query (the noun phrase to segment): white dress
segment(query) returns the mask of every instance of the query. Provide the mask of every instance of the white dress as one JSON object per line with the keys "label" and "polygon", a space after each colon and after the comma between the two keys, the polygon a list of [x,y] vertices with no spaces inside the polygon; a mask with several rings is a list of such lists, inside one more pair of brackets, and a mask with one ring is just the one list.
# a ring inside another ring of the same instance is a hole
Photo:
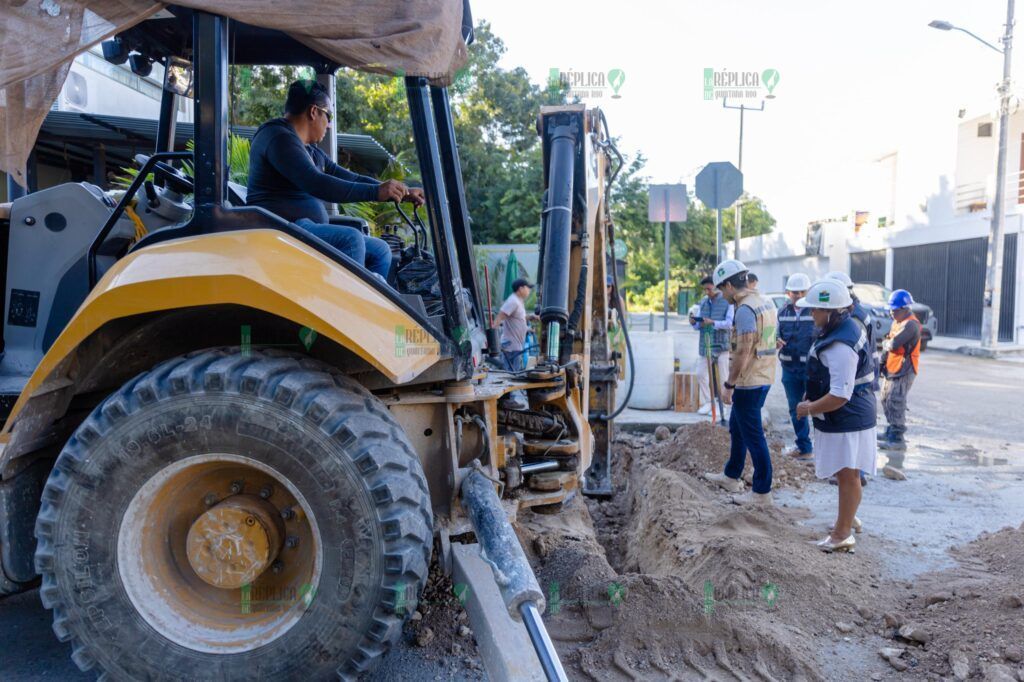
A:
{"label": "white dress", "polygon": [[[815,473],[818,478],[828,478],[845,468],[859,469],[870,475],[876,475],[877,442],[875,428],[871,427],[860,431],[840,433],[827,433],[814,428]],[[857,363],[857,353],[844,343],[833,343],[818,355],[819,360],[830,370],[830,394],[849,400],[853,393]]]}

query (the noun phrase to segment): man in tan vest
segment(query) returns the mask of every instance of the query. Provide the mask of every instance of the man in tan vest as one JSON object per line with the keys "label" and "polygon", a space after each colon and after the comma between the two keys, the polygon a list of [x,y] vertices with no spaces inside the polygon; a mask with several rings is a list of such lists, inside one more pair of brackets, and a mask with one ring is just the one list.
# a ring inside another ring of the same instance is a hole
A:
{"label": "man in tan vest", "polygon": [[769,451],[762,425],[761,410],[775,377],[777,316],[775,304],[747,286],[747,267],[738,260],[727,260],[716,266],[713,275],[714,283],[735,308],[731,345],[729,376],[723,385],[722,400],[733,406],[729,420],[731,443],[730,457],[722,473],[709,473],[704,477],[731,492],[740,492],[744,487],[740,479],[749,451],[753,465],[752,491],[734,498],[737,504],[771,505],[772,469]]}

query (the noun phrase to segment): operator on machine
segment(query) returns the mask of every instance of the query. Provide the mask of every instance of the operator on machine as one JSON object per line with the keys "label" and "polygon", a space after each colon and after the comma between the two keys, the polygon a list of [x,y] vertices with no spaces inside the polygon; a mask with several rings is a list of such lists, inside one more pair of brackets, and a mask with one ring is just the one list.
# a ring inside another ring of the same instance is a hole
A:
{"label": "operator on machine", "polygon": [[425,202],[422,189],[410,188],[396,180],[381,181],[346,170],[332,161],[316,144],[324,137],[332,119],[329,91],[322,85],[312,80],[299,80],[289,86],[284,116],[267,121],[257,131],[251,143],[247,204],[262,207],[296,224],[340,251],[382,278],[387,278],[392,258],[390,248],[383,240],[363,235],[357,228],[330,224],[324,202],[407,201],[419,206]]}

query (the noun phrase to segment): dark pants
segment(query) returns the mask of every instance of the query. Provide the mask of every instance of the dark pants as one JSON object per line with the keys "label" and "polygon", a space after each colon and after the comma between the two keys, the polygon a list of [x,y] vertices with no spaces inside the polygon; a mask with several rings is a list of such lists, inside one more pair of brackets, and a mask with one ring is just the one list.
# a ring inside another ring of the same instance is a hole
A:
{"label": "dark pants", "polygon": [[506,347],[502,347],[502,351],[507,369],[510,371],[519,371],[526,368],[526,350],[510,350]]}
{"label": "dark pants", "polygon": [[771,491],[772,481],[772,469],[770,455],[763,429],[761,411],[770,387],[765,386],[756,388],[734,390],[732,397],[733,403],[729,421],[729,427],[731,438],[731,453],[724,470],[725,475],[738,480],[743,470],[748,450],[753,464],[752,490],[756,493],[767,493]]}
{"label": "dark pants", "polygon": [[796,412],[796,405],[802,401],[806,392],[807,380],[807,373],[806,366],[802,369],[793,369],[783,366],[782,381],[786,394],[791,421],[796,435],[796,445],[799,452],[804,454],[813,452],[813,447],[810,437],[810,420],[806,417],[798,418]]}
{"label": "dark pants", "polygon": [[351,258],[368,270],[381,276],[386,280],[389,273],[392,257],[389,245],[382,240],[364,235],[360,230],[347,226],[316,223],[306,218],[302,218],[294,222],[301,227]]}
{"label": "dark pants", "polygon": [[895,441],[903,441],[906,430],[907,397],[916,376],[915,372],[909,371],[905,375],[893,378],[886,378],[883,383],[881,399],[883,410],[889,426],[888,433],[889,439]]}

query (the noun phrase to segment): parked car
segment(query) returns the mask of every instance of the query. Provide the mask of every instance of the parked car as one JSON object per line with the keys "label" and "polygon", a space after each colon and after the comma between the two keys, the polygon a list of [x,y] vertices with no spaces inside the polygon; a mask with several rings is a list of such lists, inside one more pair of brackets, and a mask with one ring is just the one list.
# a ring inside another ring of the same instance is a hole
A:
{"label": "parked car", "polygon": [[[892,291],[878,283],[868,282],[854,283],[854,293],[870,311],[874,328],[877,345],[880,346],[890,329],[893,321],[886,306]],[[924,351],[932,337],[937,333],[937,319],[929,305],[915,302],[912,307],[914,313],[922,324],[922,333],[921,350]],[[787,295],[781,292],[765,293],[766,297],[772,300],[779,310],[789,301]]]}
{"label": "parked car", "polygon": [[[866,307],[870,310],[875,330],[876,341],[879,346],[888,333],[893,322],[887,306],[892,291],[878,283],[870,282],[859,282],[854,284],[854,293]],[[926,350],[929,341],[937,334],[938,321],[929,305],[916,302],[912,306],[912,310],[922,325],[921,351]]]}

